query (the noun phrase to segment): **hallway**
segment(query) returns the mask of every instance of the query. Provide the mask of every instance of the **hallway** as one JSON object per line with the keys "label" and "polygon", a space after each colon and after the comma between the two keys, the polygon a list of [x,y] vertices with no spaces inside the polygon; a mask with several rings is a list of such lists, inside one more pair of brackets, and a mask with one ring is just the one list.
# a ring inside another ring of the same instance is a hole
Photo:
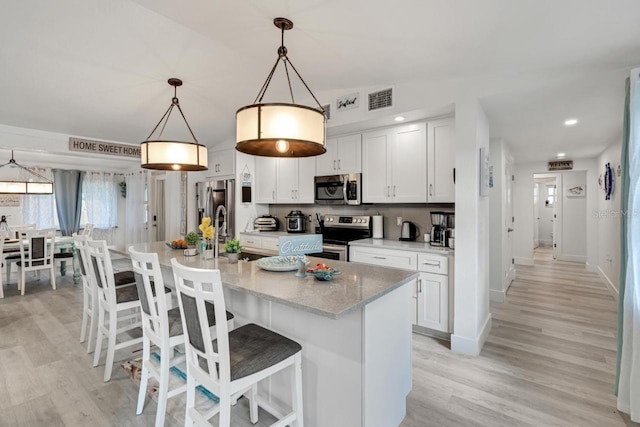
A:
{"label": "hallway", "polygon": [[408,415],[402,426],[472,426],[558,425],[569,426],[617,426],[632,425],[627,416],[616,412],[616,399],[613,393],[616,356],[616,336],[617,304],[596,273],[587,272],[583,264],[553,261],[550,248],[545,248],[537,254],[534,266],[517,266],[517,279],[512,283],[504,303],[492,306],[493,327],[480,356],[476,358],[450,354],[447,343],[414,334],[413,390],[409,397]]}

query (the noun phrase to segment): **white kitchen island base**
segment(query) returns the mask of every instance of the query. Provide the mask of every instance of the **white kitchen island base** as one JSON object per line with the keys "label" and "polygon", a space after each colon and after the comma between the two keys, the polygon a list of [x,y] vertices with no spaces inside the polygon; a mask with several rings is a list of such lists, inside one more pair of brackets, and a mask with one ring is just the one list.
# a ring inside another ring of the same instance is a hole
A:
{"label": "white kitchen island base", "polygon": [[[230,264],[226,258],[207,260],[197,257],[185,257],[182,252],[170,249],[162,241],[133,245],[137,251],[158,253],[166,286],[174,287],[171,266],[171,258],[190,267],[220,270],[228,310],[234,313],[236,326],[252,322],[270,329],[302,344],[303,396],[304,425],[308,427],[397,427],[405,417],[407,396],[411,389],[412,303],[418,272],[335,261],[331,265],[342,272],[330,282],[320,282],[311,277],[298,278],[294,272],[263,271],[253,261]],[[260,397],[266,402],[265,409],[278,408],[288,412],[291,400],[291,376],[289,372],[281,372],[260,385]],[[111,252],[128,255],[126,247],[112,247]],[[309,257],[310,265],[327,260]]]}
{"label": "white kitchen island base", "polygon": [[[406,398],[411,389],[411,314],[412,288],[416,284],[411,281],[361,308],[346,314],[337,319],[328,318],[262,299],[243,292],[228,290],[226,307],[236,315],[237,325],[254,322],[280,333],[302,344],[304,419],[306,426],[328,427],[351,426],[381,427],[398,426],[406,415]],[[290,382],[289,371],[278,374],[260,388],[264,399],[276,407],[290,407]]]}

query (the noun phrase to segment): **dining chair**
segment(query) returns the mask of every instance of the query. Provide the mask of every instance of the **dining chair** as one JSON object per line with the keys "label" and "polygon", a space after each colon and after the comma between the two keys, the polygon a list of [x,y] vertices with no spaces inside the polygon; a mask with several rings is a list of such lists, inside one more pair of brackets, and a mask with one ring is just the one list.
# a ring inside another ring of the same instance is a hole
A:
{"label": "dining chair", "polygon": [[[109,252],[106,241],[102,240],[97,241],[89,240],[88,244],[90,251],[92,270],[95,276],[97,286],[98,308],[98,319],[96,343],[93,365],[95,368],[99,364],[103,339],[107,336],[108,342],[104,378],[105,382],[110,380],[116,350],[142,343],[142,337],[132,338],[127,332],[141,326],[139,309],[140,305],[135,279],[128,285],[117,286]],[[121,336],[122,341],[116,342],[117,336]],[[108,315],[108,324],[104,321]]]}
{"label": "dining chair", "polygon": [[[10,239],[19,239],[23,236],[23,232],[27,230],[36,230],[36,224],[24,224],[10,227]],[[12,268],[12,264],[20,261],[21,257],[19,252],[7,254],[4,258],[6,265],[6,280],[8,284],[9,282]]]}
{"label": "dining chair", "polygon": [[[185,361],[185,356],[175,352],[176,346],[184,344],[184,337],[179,307],[169,308],[171,294],[167,294],[167,298],[155,298],[159,290],[164,288],[164,282],[157,253],[147,253],[136,251],[133,247],[129,247],[128,251],[130,255],[140,300],[143,335],[143,344],[142,373],[138,398],[137,412],[139,416],[143,411],[146,395],[148,380],[150,376],[155,377],[159,384],[155,425],[159,427],[164,425],[165,416],[168,398],[181,394],[186,390],[186,383],[169,391],[170,368]],[[151,346],[155,346],[159,349],[160,363],[159,368],[152,363]],[[209,304],[209,325],[214,326],[213,306]],[[231,329],[233,326],[233,315],[227,311],[226,319]]]}
{"label": "dining chair", "polygon": [[21,233],[24,238],[20,238],[20,250],[21,260],[15,263],[19,268],[19,279],[18,286],[21,292],[21,296],[25,294],[26,284],[26,272],[33,271],[38,273],[42,270],[49,270],[51,286],[55,291],[56,287],[54,265],[53,255],[55,242],[55,229],[44,229],[42,230],[26,230]]}
{"label": "dining chair", "polygon": [[81,235],[86,235],[90,237],[88,238],[91,238],[94,226],[94,224],[88,223],[87,223],[79,230],[78,234]]}
{"label": "dining chair", "polygon": [[[209,426],[209,419],[219,413],[219,426],[229,427],[231,417],[231,405],[242,395],[249,394],[250,406],[250,421],[257,424],[259,399],[257,392],[258,382],[291,366],[292,410],[273,424],[280,426],[288,425],[303,427],[301,344],[256,324],[247,324],[230,331],[225,320],[226,307],[219,270],[206,270],[183,266],[174,258],[171,260],[183,327],[186,336],[185,345],[187,364],[187,391],[185,425]],[[206,413],[201,413],[195,406],[195,394],[197,385],[201,385],[219,397],[219,403]],[[214,304],[216,322],[215,326],[216,338],[212,336],[208,327],[207,302]]]}

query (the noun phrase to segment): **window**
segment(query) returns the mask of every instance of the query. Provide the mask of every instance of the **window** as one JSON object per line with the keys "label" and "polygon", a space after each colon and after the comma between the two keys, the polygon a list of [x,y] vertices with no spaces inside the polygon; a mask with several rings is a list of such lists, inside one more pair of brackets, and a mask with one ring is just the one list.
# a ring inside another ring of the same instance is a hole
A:
{"label": "window", "polygon": [[547,185],[546,190],[546,195],[545,206],[550,208],[554,206],[556,201],[556,186],[554,185]]}
{"label": "window", "polygon": [[[109,229],[117,226],[117,198],[119,194],[118,180],[114,174],[109,173],[87,172],[84,177],[82,191],[82,202],[80,224],[92,223],[96,229]],[[55,195],[23,195],[23,223],[28,224],[35,223],[38,228],[59,228],[55,196]],[[50,176],[50,169],[38,169],[38,173],[49,172],[45,176]]]}

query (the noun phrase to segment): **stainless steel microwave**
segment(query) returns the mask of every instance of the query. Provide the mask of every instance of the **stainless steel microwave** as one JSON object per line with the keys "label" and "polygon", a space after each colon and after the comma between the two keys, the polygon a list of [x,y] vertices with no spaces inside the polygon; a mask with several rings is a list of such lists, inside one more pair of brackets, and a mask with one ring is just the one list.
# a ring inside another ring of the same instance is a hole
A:
{"label": "stainless steel microwave", "polygon": [[315,204],[338,205],[360,205],[361,201],[362,185],[361,174],[339,174],[341,175],[319,176],[315,176]]}

